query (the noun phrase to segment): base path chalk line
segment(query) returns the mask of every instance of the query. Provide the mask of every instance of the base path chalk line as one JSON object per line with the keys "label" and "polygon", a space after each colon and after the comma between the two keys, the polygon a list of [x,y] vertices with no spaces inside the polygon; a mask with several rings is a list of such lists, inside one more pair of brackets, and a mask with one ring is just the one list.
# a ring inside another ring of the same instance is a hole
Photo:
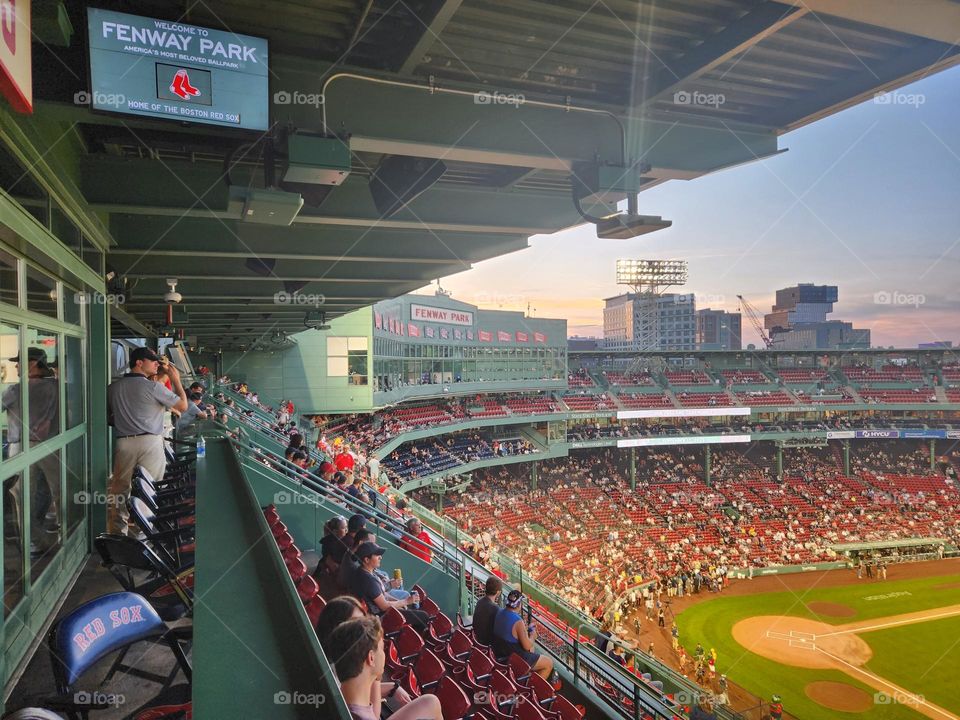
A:
{"label": "base path chalk line", "polygon": [[875,625],[863,626],[852,625],[848,626],[841,626],[843,629],[833,632],[813,636],[814,640],[821,638],[853,633],[855,634],[904,625],[925,622],[937,619],[960,615],[960,607],[955,606],[950,610],[932,614],[912,613],[900,620],[895,620],[896,616],[892,616],[888,622],[881,622]]}
{"label": "base path chalk line", "polygon": [[958,716],[934,704],[927,701],[921,696],[889,682],[867,670],[852,664],[840,657],[818,648],[820,652],[849,669],[846,674],[859,675],[868,680],[868,684],[881,691],[893,690],[895,695],[901,694],[912,699],[914,703],[902,703],[932,718],[945,718],[949,720],[960,720]]}

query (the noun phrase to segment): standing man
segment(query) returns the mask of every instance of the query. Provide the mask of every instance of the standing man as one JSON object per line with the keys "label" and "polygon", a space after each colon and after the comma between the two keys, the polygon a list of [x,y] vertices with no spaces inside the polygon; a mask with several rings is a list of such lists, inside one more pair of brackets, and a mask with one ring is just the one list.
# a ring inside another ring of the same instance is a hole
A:
{"label": "standing man", "polygon": [[373,451],[370,455],[367,463],[369,482],[376,487],[379,487],[380,483],[380,476],[381,472],[379,455]]}
{"label": "standing man", "polygon": [[[108,407],[115,435],[115,449],[113,471],[109,482],[107,510],[107,532],[124,535],[128,533],[129,514],[126,505],[130,493],[132,476],[136,466],[141,464],[157,481],[163,477],[166,463],[163,444],[164,412],[169,409],[182,413],[187,409],[188,402],[177,368],[165,359],[163,363],[152,349],[140,346],[130,353],[130,371],[108,387]],[[174,390],[168,390],[162,383],[162,378],[168,378]]]}

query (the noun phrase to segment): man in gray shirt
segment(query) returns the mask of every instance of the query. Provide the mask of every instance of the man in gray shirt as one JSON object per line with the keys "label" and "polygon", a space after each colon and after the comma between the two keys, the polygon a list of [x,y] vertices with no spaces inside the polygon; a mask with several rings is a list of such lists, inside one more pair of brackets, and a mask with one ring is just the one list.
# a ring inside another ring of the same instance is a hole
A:
{"label": "man in gray shirt", "polygon": [[[137,465],[142,465],[157,481],[163,477],[166,463],[163,445],[164,414],[169,408],[182,413],[187,409],[188,403],[177,368],[171,363],[162,362],[152,349],[143,347],[132,351],[130,355],[130,372],[112,383],[108,389],[108,403],[115,434],[115,449],[113,470],[108,488],[107,519],[107,532],[126,535],[128,531],[129,515],[126,504],[131,490],[132,475]],[[169,378],[173,391],[167,389],[161,381],[164,376]]]}

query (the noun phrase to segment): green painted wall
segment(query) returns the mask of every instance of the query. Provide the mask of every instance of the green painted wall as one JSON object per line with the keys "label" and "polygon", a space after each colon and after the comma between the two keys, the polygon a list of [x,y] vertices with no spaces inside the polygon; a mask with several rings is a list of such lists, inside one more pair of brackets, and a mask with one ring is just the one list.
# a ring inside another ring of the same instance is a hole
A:
{"label": "green painted wall", "polygon": [[342,413],[369,412],[372,408],[372,390],[369,382],[365,385],[352,384],[348,376],[327,377],[329,338],[365,338],[367,347],[367,368],[372,364],[372,308],[364,308],[332,320],[328,331],[308,330],[292,336],[297,344],[290,349],[273,351],[225,352],[223,356],[223,373],[236,380],[245,379],[260,392],[261,397],[269,400],[290,399],[301,413]]}

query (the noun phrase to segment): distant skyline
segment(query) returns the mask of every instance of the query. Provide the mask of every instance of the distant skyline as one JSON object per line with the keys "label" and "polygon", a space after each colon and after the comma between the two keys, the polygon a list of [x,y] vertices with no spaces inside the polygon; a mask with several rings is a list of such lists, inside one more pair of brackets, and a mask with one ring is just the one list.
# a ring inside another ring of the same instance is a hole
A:
{"label": "distant skyline", "polygon": [[[739,310],[736,294],[743,294],[762,314],[770,311],[776,289],[802,283],[839,285],[839,299],[831,317],[871,329],[873,346],[916,347],[920,342],[960,341],[960,289],[956,280],[960,267],[960,66],[898,89],[890,102],[871,100],[781,137],[780,146],[789,152],[690,181],[672,181],[639,194],[639,212],[672,219],[673,227],[633,240],[598,240],[592,225],[530,238],[530,248],[477,264],[472,269],[443,279],[441,285],[458,299],[492,309],[532,311],[535,316],[568,319],[568,334],[602,336],[602,299],[626,290],[615,283],[616,258],[677,258],[689,260],[689,282],[681,290],[698,295],[697,308]],[[744,316],[744,343],[763,344]]]}

